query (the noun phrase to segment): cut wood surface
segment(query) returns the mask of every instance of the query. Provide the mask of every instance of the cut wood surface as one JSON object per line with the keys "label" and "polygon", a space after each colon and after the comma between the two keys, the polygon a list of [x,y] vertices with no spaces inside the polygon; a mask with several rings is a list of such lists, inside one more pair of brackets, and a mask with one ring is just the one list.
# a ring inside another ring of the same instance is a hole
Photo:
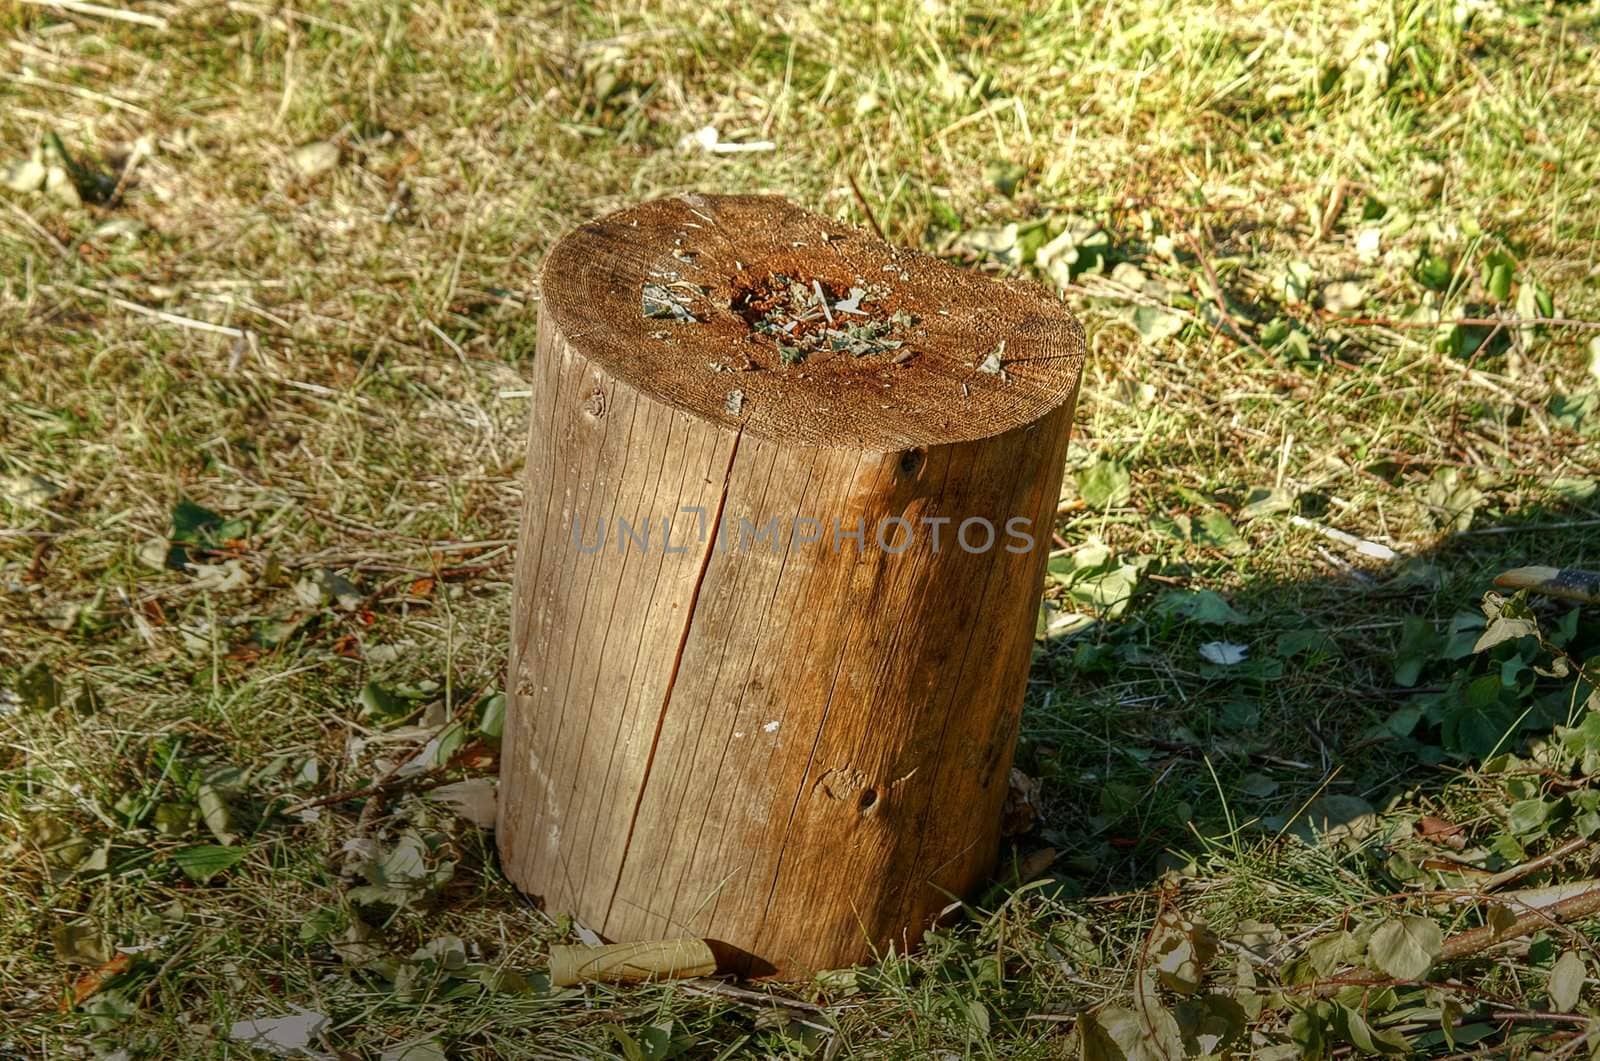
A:
{"label": "cut wood surface", "polygon": [[706,942],[698,939],[672,939],[595,946],[581,945],[558,945],[551,948],[549,959],[550,981],[555,987],[571,986],[583,981],[627,983],[661,979],[709,976],[717,971],[716,958]]}
{"label": "cut wood surface", "polygon": [[546,260],[517,570],[498,838],[507,874],[553,912],[569,912],[610,940],[707,937],[734,950],[737,970],[790,977],[870,959],[884,948],[913,946],[937,912],[982,883],[992,869],[1084,344],[1077,322],[1045,292],[968,273],[770,198],[685,196],[653,201],[576,229]]}

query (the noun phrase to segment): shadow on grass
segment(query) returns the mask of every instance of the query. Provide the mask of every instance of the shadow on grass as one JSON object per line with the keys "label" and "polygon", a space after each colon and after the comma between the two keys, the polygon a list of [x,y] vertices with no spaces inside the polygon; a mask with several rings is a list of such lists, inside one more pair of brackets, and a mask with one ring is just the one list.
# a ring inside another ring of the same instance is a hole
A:
{"label": "shadow on grass", "polygon": [[[1550,662],[1532,639],[1476,654],[1472,650],[1485,623],[1482,600],[1497,573],[1522,565],[1595,566],[1600,520],[1582,504],[1524,509],[1445,535],[1427,552],[1375,563],[1330,540],[1321,550],[1325,572],[1299,580],[1253,579],[1225,598],[1190,587],[1188,571],[1152,564],[1126,611],[1073,636],[1054,639],[1036,653],[1016,766],[1042,783],[1042,821],[1010,847],[1000,873],[1015,883],[1017,867],[1056,852],[1050,871],[1066,895],[1092,895],[1137,888],[1211,850],[1338,828],[1404,798],[1411,808],[1437,807],[1451,780],[1492,754],[1520,751],[1583,703],[1573,699],[1574,678],[1549,678],[1533,668]],[[1541,626],[1579,660],[1600,649],[1600,622],[1571,602],[1534,598]]]}

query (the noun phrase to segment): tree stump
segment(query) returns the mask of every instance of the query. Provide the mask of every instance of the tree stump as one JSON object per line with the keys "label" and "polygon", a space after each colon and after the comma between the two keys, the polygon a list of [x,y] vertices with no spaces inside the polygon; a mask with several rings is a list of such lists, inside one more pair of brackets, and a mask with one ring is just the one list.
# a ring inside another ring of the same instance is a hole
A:
{"label": "tree stump", "polygon": [[992,872],[1084,346],[1081,328],[1059,302],[1033,286],[993,281],[771,198],[683,196],[653,201],[582,226],[558,242],[545,263],[515,586],[498,837],[505,872],[521,889],[615,941],[704,936],[738,972],[796,977],[915,945],[927,924]]}

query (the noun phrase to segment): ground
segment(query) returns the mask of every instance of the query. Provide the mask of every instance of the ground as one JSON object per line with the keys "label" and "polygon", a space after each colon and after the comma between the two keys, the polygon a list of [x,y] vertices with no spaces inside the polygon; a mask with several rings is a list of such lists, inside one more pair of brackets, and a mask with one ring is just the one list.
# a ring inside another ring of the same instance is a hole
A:
{"label": "ground", "polygon": [[[244,1039],[342,1057],[1000,1057],[1324,1056],[1357,1052],[1587,1056],[1596,1038],[1596,921],[1516,917],[1595,873],[1600,732],[1575,669],[1600,632],[1572,603],[1481,605],[1495,573],[1522,564],[1599,565],[1600,17],[1592,5],[1479,0],[1217,5],[1190,0],[959,6],[953,3],[528,5],[480,0],[139,1],[125,10],[31,1],[0,8],[0,151],[0,414],[0,1056],[261,1056]],[[704,983],[551,989],[544,954],[578,929],[519,900],[497,870],[474,787],[429,787],[493,775],[520,453],[542,254],[565,227],[656,193],[767,190],[957,261],[1051,286],[1084,321],[1091,343],[1017,761],[1039,787],[1040,818],[958,922],[874,967],[753,995]],[[1474,948],[1456,937],[1483,924],[1502,937]]]}

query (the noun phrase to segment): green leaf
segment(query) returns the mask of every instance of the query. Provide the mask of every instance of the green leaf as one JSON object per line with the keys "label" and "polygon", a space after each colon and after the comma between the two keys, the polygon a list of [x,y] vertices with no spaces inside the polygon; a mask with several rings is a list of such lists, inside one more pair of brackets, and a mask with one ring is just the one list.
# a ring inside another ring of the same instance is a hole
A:
{"label": "green leaf", "polygon": [[1408,616],[1403,621],[1400,640],[1395,652],[1396,662],[1394,678],[1396,684],[1405,688],[1413,687],[1417,682],[1424,666],[1435,660],[1442,645],[1442,640],[1432,625],[1420,617]]}
{"label": "green leaf", "polygon": [[[1554,308],[1553,299],[1549,292],[1535,283],[1525,280],[1519,287],[1516,303],[1516,313],[1518,317],[1526,320],[1547,319],[1554,316]],[[1534,333],[1536,325],[1524,326],[1524,334]]]}
{"label": "green leaf", "polygon": [[1419,283],[1431,290],[1442,292],[1449,288],[1453,275],[1453,270],[1448,260],[1440,256],[1429,254],[1420,259],[1416,267],[1415,276]]}
{"label": "green leaf", "polygon": [[171,540],[180,543],[206,545],[232,538],[242,537],[248,526],[243,520],[228,520],[219,513],[186,499],[181,499],[174,507],[171,514],[172,525]]}
{"label": "green leaf", "polygon": [[1107,1006],[1096,1012],[1084,1014],[1080,1019],[1081,1050],[1084,1061],[1177,1061],[1185,1056],[1180,1028],[1172,1014],[1161,1007],[1146,1007],[1143,1012],[1116,1006]]}
{"label": "green leaf", "polygon": [[418,1040],[385,1051],[379,1056],[379,1061],[447,1061],[448,1056],[440,1040],[436,1036]]}
{"label": "green leaf", "polygon": [[175,851],[171,857],[173,862],[192,880],[198,883],[205,883],[218,874],[230,869],[244,858],[246,853],[243,848],[215,845],[197,845]]}
{"label": "green leaf", "polygon": [[202,820],[218,842],[224,845],[232,845],[238,838],[229,830],[231,823],[231,815],[229,807],[225,799],[215,786],[203,782],[197,789],[196,798]]}
{"label": "green leaf", "polygon": [[955,242],[955,246],[978,257],[987,257],[1011,267],[1021,264],[1021,249],[1019,245],[1019,224],[1012,222],[999,226],[989,226],[970,229],[958,236]]}
{"label": "green leaf", "polygon": [[1304,652],[1311,652],[1319,654],[1337,654],[1338,650],[1336,643],[1324,630],[1292,630],[1281,633],[1276,640],[1275,655],[1287,659]]}
{"label": "green leaf", "polygon": [[1174,313],[1156,306],[1140,305],[1133,309],[1131,316],[1132,324],[1146,344],[1153,346],[1181,332],[1184,326],[1183,318]]}
{"label": "green leaf", "polygon": [[1600,396],[1591,391],[1571,395],[1553,394],[1547,402],[1547,409],[1558,426],[1586,435],[1594,434],[1600,425],[1596,413],[1600,411]]}
{"label": "green leaf", "polygon": [[362,715],[391,719],[406,716],[417,706],[414,701],[388,689],[376,681],[369,680],[363,687],[358,699],[365,710]]}
{"label": "green leaf", "polygon": [[1082,273],[1103,267],[1111,248],[1111,237],[1094,222],[1083,218],[1071,219],[1059,234],[1038,248],[1033,258],[1035,268],[1058,287],[1065,287]]}
{"label": "green leaf", "polygon": [[1253,728],[1260,723],[1261,714],[1259,705],[1247,700],[1235,699],[1222,706],[1218,721],[1225,730],[1236,732]]}
{"label": "green leaf", "polygon": [[323,905],[299,921],[298,938],[301,942],[309,943],[318,942],[334,935],[342,926],[345,917],[338,906]]}
{"label": "green leaf", "polygon": [[1488,496],[1474,484],[1464,479],[1459,468],[1450,467],[1438,470],[1424,492],[1424,500],[1432,511],[1435,522],[1446,529],[1461,532],[1470,529],[1475,511],[1487,502]]}
{"label": "green leaf", "polygon": [[491,742],[497,742],[502,738],[506,707],[506,697],[504,693],[495,693],[485,699],[480,711],[477,727],[479,735]]}
{"label": "green leaf", "polygon": [[1503,686],[1498,673],[1479,677],[1455,694],[1446,710],[1441,726],[1441,736],[1444,747],[1451,752],[1476,757],[1484,757],[1495,752],[1517,721],[1519,711],[1501,700]]}
{"label": "green leaf", "polygon": [[1123,462],[1110,458],[1101,458],[1076,474],[1076,481],[1079,493],[1086,506],[1095,509],[1125,505],[1131,498],[1131,476],[1127,467]]}
{"label": "green leaf", "polygon": [[1071,601],[1091,606],[1107,618],[1115,618],[1125,610],[1137,589],[1140,577],[1151,560],[1147,557],[1137,557],[1131,560],[1115,557],[1103,543],[1092,541],[1072,553],[1053,557],[1047,564],[1049,578],[1063,586]]}
{"label": "green leaf", "polygon": [[1508,811],[1508,823],[1513,833],[1521,837],[1542,832],[1554,806],[1542,799],[1535,798],[1513,802]]}
{"label": "green leaf", "polygon": [[1294,503],[1294,496],[1288,491],[1272,488],[1261,487],[1251,490],[1239,511],[1240,518],[1245,521],[1291,511]]}
{"label": "green leaf", "polygon": [[1485,290],[1495,302],[1504,302],[1509,299],[1512,282],[1515,270],[1515,260],[1502,251],[1496,251],[1486,255],[1481,268],[1481,277]]}
{"label": "green leaf", "polygon": [[1213,509],[1204,512],[1198,519],[1197,532],[1194,536],[1195,541],[1222,549],[1227,552],[1235,554],[1246,551],[1248,547],[1232,521],[1223,512]]}
{"label": "green leaf", "polygon": [[1348,838],[1358,838],[1371,832],[1376,824],[1375,810],[1370,803],[1358,796],[1340,793],[1329,793],[1315,799],[1302,810],[1289,825],[1289,831],[1309,845],[1335,842]]}
{"label": "green leaf", "polygon": [[1580,1000],[1586,977],[1587,969],[1582,957],[1575,950],[1567,950],[1557,961],[1552,969],[1548,982],[1548,991],[1552,1006],[1558,1012],[1565,1013],[1573,1010]]}
{"label": "green leaf", "polygon": [[[1176,1009],[1176,1016],[1185,1039],[1194,1042],[1202,1056],[1224,1056],[1228,1046],[1245,1034],[1251,1018],[1242,1002],[1222,994],[1208,994],[1181,1002]],[[1248,992],[1243,992],[1243,999],[1259,999]]]}
{"label": "green leaf", "polygon": [[988,1009],[980,1000],[974,998],[964,1000],[960,1008],[967,1024],[977,1039],[984,1040],[989,1039],[991,1028],[990,1017]]}
{"label": "green leaf", "polygon": [[1404,1037],[1393,1031],[1377,1031],[1370,1026],[1360,1012],[1350,1006],[1334,1004],[1331,1023],[1335,1035],[1356,1047],[1359,1052],[1366,1054],[1404,1054],[1410,1052],[1410,1047]]}
{"label": "green leaf", "polygon": [[1289,1022],[1288,1030],[1290,1039],[1300,1050],[1300,1056],[1308,1061],[1319,1061],[1328,1055],[1328,1045],[1326,1031],[1332,1006],[1328,1003],[1315,1003],[1294,1013]]}
{"label": "green leaf", "polygon": [[1315,274],[1312,264],[1304,260],[1293,260],[1286,265],[1281,279],[1282,293],[1285,302],[1292,304],[1302,303],[1307,300],[1315,280]]}
{"label": "green leaf", "polygon": [[1368,955],[1375,965],[1386,974],[1397,979],[1416,980],[1424,977],[1439,956],[1444,938],[1439,926],[1430,919],[1418,916],[1407,916],[1383,923],[1373,934],[1368,945]]}
{"label": "green leaf", "polygon": [[1236,609],[1218,593],[1210,590],[1174,590],[1163,594],[1157,605],[1160,614],[1180,617],[1203,623],[1219,625],[1249,625],[1256,620]]}

